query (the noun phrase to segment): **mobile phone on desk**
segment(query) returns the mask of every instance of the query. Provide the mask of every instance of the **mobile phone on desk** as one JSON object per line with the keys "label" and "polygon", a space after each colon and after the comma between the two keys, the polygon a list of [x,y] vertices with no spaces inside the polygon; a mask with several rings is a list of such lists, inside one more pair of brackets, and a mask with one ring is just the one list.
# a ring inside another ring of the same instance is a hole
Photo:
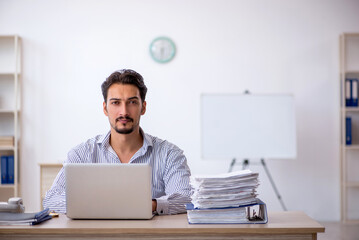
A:
{"label": "mobile phone on desk", "polygon": [[20,197],[9,198],[8,202],[0,202],[0,212],[17,213],[23,213],[25,209],[24,204],[23,206],[23,201]]}

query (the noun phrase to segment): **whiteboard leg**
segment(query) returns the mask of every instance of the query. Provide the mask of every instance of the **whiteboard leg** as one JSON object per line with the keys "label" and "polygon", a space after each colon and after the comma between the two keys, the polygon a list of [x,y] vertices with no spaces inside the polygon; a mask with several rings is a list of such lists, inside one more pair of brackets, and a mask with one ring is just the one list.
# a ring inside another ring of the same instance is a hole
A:
{"label": "whiteboard leg", "polygon": [[[274,181],[266,164],[264,159],[261,159],[261,164],[263,167],[269,179],[272,186],[279,201],[284,211],[287,211],[287,209],[277,188]],[[242,163],[242,170],[243,170],[249,167],[250,162],[248,159],[244,159]],[[228,172],[232,172],[234,165],[236,165],[236,159],[235,157],[232,161]]]}
{"label": "whiteboard leg", "polygon": [[230,165],[228,172],[232,172],[233,168],[236,163],[236,158],[233,158],[233,159]]}
{"label": "whiteboard leg", "polygon": [[265,159],[261,159],[261,161],[263,168],[264,168],[267,175],[276,194],[278,199],[280,202],[284,211],[287,211],[287,209],[278,190],[270,173],[264,160]]}

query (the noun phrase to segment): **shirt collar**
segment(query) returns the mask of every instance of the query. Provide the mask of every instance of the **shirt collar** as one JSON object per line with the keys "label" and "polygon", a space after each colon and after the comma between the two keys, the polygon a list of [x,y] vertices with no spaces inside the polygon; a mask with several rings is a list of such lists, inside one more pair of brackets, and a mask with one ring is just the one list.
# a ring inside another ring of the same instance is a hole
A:
{"label": "shirt collar", "polygon": [[[153,143],[151,138],[148,134],[144,133],[143,129],[141,128],[140,127],[140,132],[143,137],[143,144],[139,151],[143,154],[145,154],[147,151],[149,147],[153,147]],[[108,149],[110,146],[109,139],[110,141],[111,131],[108,132],[108,133],[101,136],[97,142],[98,145],[103,149]]]}
{"label": "shirt collar", "polygon": [[110,130],[108,133],[103,135],[98,139],[97,143],[103,150],[108,148],[110,145],[109,143],[111,132]]}
{"label": "shirt collar", "polygon": [[151,137],[142,130],[142,128],[140,128],[140,133],[142,134],[144,141],[143,140],[143,145],[140,150],[144,155],[147,152],[149,147],[153,147],[153,142]]}

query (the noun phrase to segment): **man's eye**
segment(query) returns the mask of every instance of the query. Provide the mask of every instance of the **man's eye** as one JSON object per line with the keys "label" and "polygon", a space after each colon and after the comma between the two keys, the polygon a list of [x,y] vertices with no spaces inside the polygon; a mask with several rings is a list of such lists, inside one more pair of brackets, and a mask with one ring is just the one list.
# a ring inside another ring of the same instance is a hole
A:
{"label": "man's eye", "polygon": [[113,101],[112,104],[114,105],[118,105],[119,103],[119,101]]}
{"label": "man's eye", "polygon": [[133,104],[137,104],[137,101],[136,100],[132,100],[128,103]]}

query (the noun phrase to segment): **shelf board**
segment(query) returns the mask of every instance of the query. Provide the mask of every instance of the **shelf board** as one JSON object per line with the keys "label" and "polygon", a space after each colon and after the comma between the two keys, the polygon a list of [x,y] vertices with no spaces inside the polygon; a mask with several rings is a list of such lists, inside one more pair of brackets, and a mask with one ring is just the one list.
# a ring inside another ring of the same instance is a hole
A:
{"label": "shelf board", "polygon": [[0,113],[11,114],[13,114],[17,112],[20,112],[20,110],[5,109],[0,109]]}
{"label": "shelf board", "polygon": [[359,70],[353,70],[355,71],[349,70],[351,71],[345,71],[344,74],[359,74]]}
{"label": "shelf board", "polygon": [[345,32],[344,31],[343,36],[348,37],[359,37],[359,33],[355,32]]}
{"label": "shelf board", "polygon": [[19,71],[18,73],[12,72],[0,72],[0,76],[12,76],[18,74],[16,75],[20,75]]}
{"label": "shelf board", "polygon": [[345,184],[347,188],[352,187],[359,188],[359,182],[346,182]]}
{"label": "shelf board", "polygon": [[[7,34],[8,35],[4,34],[6,35],[0,35],[0,38],[13,38],[18,37],[19,39],[19,37],[16,33],[15,35]],[[356,34],[354,33],[343,33],[346,34]]]}
{"label": "shelf board", "polygon": [[0,189],[11,189],[15,188],[15,184],[0,184]]}
{"label": "shelf board", "polygon": [[347,150],[359,150],[359,145],[357,144],[353,145],[342,145],[343,148]]}
{"label": "shelf board", "polygon": [[353,224],[358,224],[359,223],[359,219],[346,219],[342,222],[346,223]]}
{"label": "shelf board", "polygon": [[342,111],[347,112],[359,112],[359,107],[342,107]]}
{"label": "shelf board", "polygon": [[13,146],[0,146],[0,151],[8,151],[6,150],[14,151],[15,149],[15,147]]}

